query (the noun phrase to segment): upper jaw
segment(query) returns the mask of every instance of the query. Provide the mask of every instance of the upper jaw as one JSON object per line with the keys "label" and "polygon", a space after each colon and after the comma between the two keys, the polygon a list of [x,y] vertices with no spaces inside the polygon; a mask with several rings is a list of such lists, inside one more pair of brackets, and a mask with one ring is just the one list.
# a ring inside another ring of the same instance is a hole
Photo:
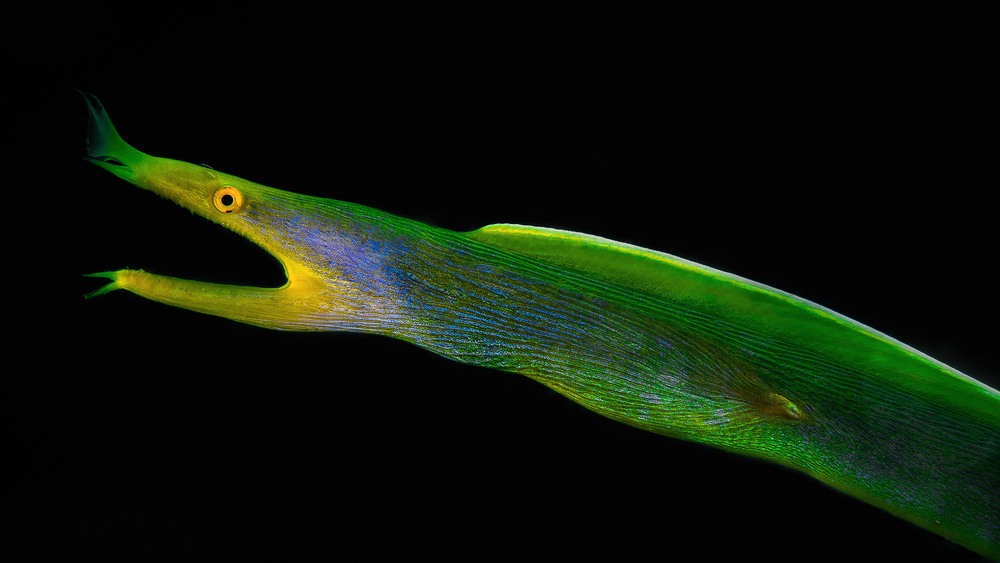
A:
{"label": "upper jaw", "polygon": [[127,179],[135,174],[134,167],[149,156],[132,147],[122,139],[116,130],[99,99],[94,95],[80,92],[87,107],[88,121],[88,135],[86,141],[86,149],[87,155],[85,159],[116,175]]}

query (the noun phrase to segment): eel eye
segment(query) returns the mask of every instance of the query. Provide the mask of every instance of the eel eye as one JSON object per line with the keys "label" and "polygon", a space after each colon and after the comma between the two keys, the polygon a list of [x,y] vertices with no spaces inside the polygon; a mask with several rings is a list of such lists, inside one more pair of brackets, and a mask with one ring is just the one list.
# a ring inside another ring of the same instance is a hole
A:
{"label": "eel eye", "polygon": [[230,213],[239,210],[243,204],[243,197],[241,192],[235,188],[230,186],[224,186],[215,192],[213,199],[214,206],[219,211],[225,213]]}

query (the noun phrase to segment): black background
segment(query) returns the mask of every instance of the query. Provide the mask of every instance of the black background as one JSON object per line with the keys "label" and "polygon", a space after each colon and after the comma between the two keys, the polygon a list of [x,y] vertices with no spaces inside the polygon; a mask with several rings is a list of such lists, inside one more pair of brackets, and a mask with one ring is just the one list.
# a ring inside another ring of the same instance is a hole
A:
{"label": "black background", "polygon": [[654,33],[602,26],[570,32],[567,24],[529,31],[480,25],[480,19],[439,26],[286,12],[235,22],[229,12],[208,9],[140,18],[99,5],[70,14],[21,43],[14,57],[39,76],[22,116],[42,138],[8,155],[44,157],[25,174],[32,225],[12,251],[45,258],[16,275],[19,330],[12,356],[32,359],[11,370],[18,391],[6,394],[12,491],[30,501],[14,513],[13,536],[26,551],[43,557],[68,547],[79,553],[215,557],[305,549],[324,556],[396,553],[581,556],[671,554],[715,560],[763,556],[827,558],[907,556],[957,560],[972,553],[791,470],[639,431],[601,418],[523,377],[460,365],[403,343],[369,335],[277,333],[171,308],[120,291],[88,302],[80,297],[101,285],[81,273],[130,267],[201,280],[263,285],[282,283],[279,265],[250,243],[81,161],[87,119],[76,88],[99,96],[124,139],[144,152],[198,163],[283,189],[357,202],[459,231],[502,222],[568,228],[661,250],[781,288],[844,313],[996,387],[992,321],[999,310],[993,278],[997,231],[988,185],[995,191],[994,95],[984,88],[994,70],[975,35],[830,33],[687,30],[683,22]]}

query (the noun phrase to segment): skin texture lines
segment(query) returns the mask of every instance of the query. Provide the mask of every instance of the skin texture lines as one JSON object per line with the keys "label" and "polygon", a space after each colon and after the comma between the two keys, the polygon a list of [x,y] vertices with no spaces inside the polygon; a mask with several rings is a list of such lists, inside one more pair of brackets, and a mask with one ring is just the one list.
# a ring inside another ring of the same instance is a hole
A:
{"label": "skin texture lines", "polygon": [[576,233],[515,225],[493,225],[469,232],[450,231],[354,204],[286,192],[192,164],[145,155],[122,141],[97,98],[85,94],[90,117],[89,161],[128,182],[160,195],[254,242],[281,262],[288,283],[271,288],[208,283],[128,270],[94,274],[110,281],[92,296],[120,289],[166,304],[277,330],[366,332],[391,336],[463,363],[520,373],[609,418],[656,433],[697,442],[790,467],[983,554],[996,558],[1000,535],[996,506],[1000,487],[1000,397],[995,390],[875,330],[793,295],[665,254]]}

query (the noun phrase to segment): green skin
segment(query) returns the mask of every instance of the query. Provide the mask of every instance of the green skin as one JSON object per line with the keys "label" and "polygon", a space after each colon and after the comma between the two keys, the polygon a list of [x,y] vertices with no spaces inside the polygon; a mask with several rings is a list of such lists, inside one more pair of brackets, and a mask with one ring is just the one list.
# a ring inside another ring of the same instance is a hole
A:
{"label": "green skin", "polygon": [[92,119],[87,158],[121,178],[163,196],[252,240],[282,262],[289,282],[280,288],[231,286],[171,278],[130,270],[92,274],[112,281],[91,296],[122,288],[152,300],[264,327],[285,330],[345,330],[394,336],[455,360],[524,374],[605,416],[635,427],[786,465],[991,558],[1000,557],[1000,393],[883,334],[798,297],[665,254],[577,233],[511,225],[492,225],[466,234],[448,231],[353,204],[281,191],[191,164],[145,155],[122,142],[96,97],[85,95]]}

